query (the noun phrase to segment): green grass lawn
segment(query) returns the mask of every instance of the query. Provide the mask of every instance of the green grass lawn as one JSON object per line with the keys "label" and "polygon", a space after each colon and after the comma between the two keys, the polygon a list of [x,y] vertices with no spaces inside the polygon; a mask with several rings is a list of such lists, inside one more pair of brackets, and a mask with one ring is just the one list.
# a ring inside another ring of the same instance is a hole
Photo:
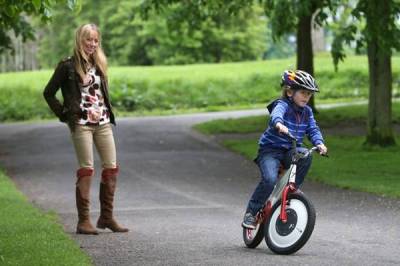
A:
{"label": "green grass lawn", "polygon": [[[265,114],[264,116],[256,116],[233,119],[226,119],[214,120],[193,126],[195,129],[205,134],[237,133],[261,133],[266,129],[268,118]],[[319,125],[323,129],[338,126],[338,125],[342,126],[358,124],[359,125],[365,125],[367,117],[367,105],[356,105],[354,106],[347,106],[330,109],[325,109],[319,110],[319,114],[314,115]],[[400,102],[393,102],[392,117],[394,123],[400,123]]]}
{"label": "green grass lawn", "polygon": [[[340,135],[330,136],[325,136],[326,144],[329,149],[330,158],[324,158],[315,154],[313,164],[308,178],[312,180],[347,189],[351,189],[373,193],[390,197],[400,198],[400,182],[398,162],[400,161],[400,146],[393,147],[385,149],[376,147],[364,147],[365,136],[350,136]],[[195,126],[196,129],[207,134],[232,133],[244,134],[251,133],[261,133],[265,130],[267,118],[266,116],[257,116],[237,119],[217,120],[201,124]],[[317,117],[320,125],[327,128],[332,127],[344,127],[347,125],[357,125],[364,126],[366,117],[366,105],[362,106],[352,106],[321,110]],[[223,145],[245,156],[249,159],[253,159],[256,155],[258,146],[257,141],[257,137],[251,139],[227,140],[223,141]],[[393,114],[394,119],[398,124],[400,116],[400,103],[394,103]],[[395,140],[400,144],[400,137]]]}
{"label": "green grass lawn", "polygon": [[[388,149],[380,149],[378,148],[367,150],[362,147],[363,137],[346,137],[328,136],[325,141],[329,147],[329,158],[321,157],[314,153],[312,167],[306,179],[316,181],[346,189],[350,189],[368,192],[384,196],[400,198],[400,182],[398,162],[400,161],[400,146]],[[257,146],[257,139],[249,140],[226,140],[223,144],[230,149],[243,155],[252,160],[256,156]],[[397,138],[397,142],[400,143],[400,138]]]}
{"label": "green grass lawn", "polygon": [[0,265],[69,265],[73,266],[80,265],[92,265],[90,257],[80,250],[79,246],[65,233],[62,227],[57,221],[57,216],[53,213],[46,214],[31,205],[23,194],[19,192],[11,181],[0,171]]}
{"label": "green grass lawn", "polygon": [[[286,59],[231,63],[209,64],[198,64],[178,66],[126,67],[111,66],[109,71],[110,91],[112,102],[117,111],[125,115],[135,113],[145,114],[174,113],[179,113],[191,111],[210,111],[228,109],[249,108],[261,106],[272,99],[276,98],[280,93],[279,85],[282,72],[286,69],[294,69],[296,58]],[[29,72],[7,73],[0,73],[0,121],[8,121],[49,118],[54,118],[43,98],[42,92],[54,70],[42,70]],[[366,99],[368,95],[368,65],[366,56],[349,56],[339,67],[339,71],[335,73],[330,56],[318,54],[315,58],[315,75],[322,92],[318,94],[318,101],[333,101],[341,99]],[[392,58],[393,74],[393,92],[395,96],[400,96],[400,57],[396,56]]]}

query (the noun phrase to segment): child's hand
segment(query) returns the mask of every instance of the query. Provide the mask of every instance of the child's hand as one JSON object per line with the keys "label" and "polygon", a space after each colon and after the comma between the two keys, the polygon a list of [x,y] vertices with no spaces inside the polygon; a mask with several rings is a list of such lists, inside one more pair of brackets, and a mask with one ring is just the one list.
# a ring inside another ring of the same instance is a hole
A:
{"label": "child's hand", "polygon": [[319,150],[319,153],[322,155],[326,155],[328,151],[327,147],[323,144],[321,144],[317,145],[317,146]]}
{"label": "child's hand", "polygon": [[276,125],[276,128],[280,134],[281,133],[288,134],[289,132],[288,128],[280,122],[279,121]]}

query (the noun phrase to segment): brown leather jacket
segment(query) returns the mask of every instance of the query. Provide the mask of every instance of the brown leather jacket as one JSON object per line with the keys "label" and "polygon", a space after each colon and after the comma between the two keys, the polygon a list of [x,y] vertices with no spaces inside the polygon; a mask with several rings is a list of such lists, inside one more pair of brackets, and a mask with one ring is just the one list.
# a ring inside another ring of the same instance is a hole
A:
{"label": "brown leather jacket", "polygon": [[[76,122],[81,116],[81,111],[80,107],[81,99],[81,93],[79,83],[80,78],[74,68],[74,57],[69,57],[61,61],[60,61],[44,90],[43,94],[50,108],[60,120],[62,122],[66,122],[72,131],[74,130]],[[115,125],[115,119],[110,101],[108,90],[108,83],[102,74],[101,76],[101,88],[104,98],[105,103],[110,113],[110,122]],[[63,98],[63,104],[55,96],[60,87]]]}

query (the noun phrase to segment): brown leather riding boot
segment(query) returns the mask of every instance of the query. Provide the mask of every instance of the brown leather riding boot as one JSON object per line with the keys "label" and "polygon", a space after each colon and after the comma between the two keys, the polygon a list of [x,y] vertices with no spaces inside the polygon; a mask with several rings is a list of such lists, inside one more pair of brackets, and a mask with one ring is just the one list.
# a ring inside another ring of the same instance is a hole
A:
{"label": "brown leather riding boot", "polygon": [[115,220],[113,217],[113,206],[114,196],[116,188],[116,181],[118,172],[118,168],[111,168],[107,169],[103,169],[102,176],[102,180],[100,184],[100,194],[99,194],[101,209],[100,216],[97,222],[97,228],[103,229],[108,228],[114,232],[127,232],[130,230],[127,228],[121,227]]}
{"label": "brown leather riding boot", "polygon": [[78,218],[79,218],[76,231],[77,234],[88,234],[97,235],[98,233],[96,229],[93,226],[90,221],[89,211],[90,203],[90,189],[91,181],[93,174],[93,169],[89,168],[82,168],[77,171],[76,194],[76,204],[78,212]]}

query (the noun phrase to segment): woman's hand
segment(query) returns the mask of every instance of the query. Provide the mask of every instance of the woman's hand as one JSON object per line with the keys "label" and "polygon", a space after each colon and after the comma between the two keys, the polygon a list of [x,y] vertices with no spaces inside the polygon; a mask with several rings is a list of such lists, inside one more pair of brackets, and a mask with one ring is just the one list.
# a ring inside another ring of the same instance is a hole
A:
{"label": "woman's hand", "polygon": [[328,151],[328,148],[323,144],[318,144],[317,146],[320,154],[322,155],[326,155]]}
{"label": "woman's hand", "polygon": [[88,74],[86,74],[82,84],[83,86],[87,86],[92,84],[93,82],[94,84],[94,77],[92,75]]}
{"label": "woman's hand", "polygon": [[281,133],[288,134],[289,132],[288,128],[280,122],[276,123],[276,126],[275,126],[279,133]]}

